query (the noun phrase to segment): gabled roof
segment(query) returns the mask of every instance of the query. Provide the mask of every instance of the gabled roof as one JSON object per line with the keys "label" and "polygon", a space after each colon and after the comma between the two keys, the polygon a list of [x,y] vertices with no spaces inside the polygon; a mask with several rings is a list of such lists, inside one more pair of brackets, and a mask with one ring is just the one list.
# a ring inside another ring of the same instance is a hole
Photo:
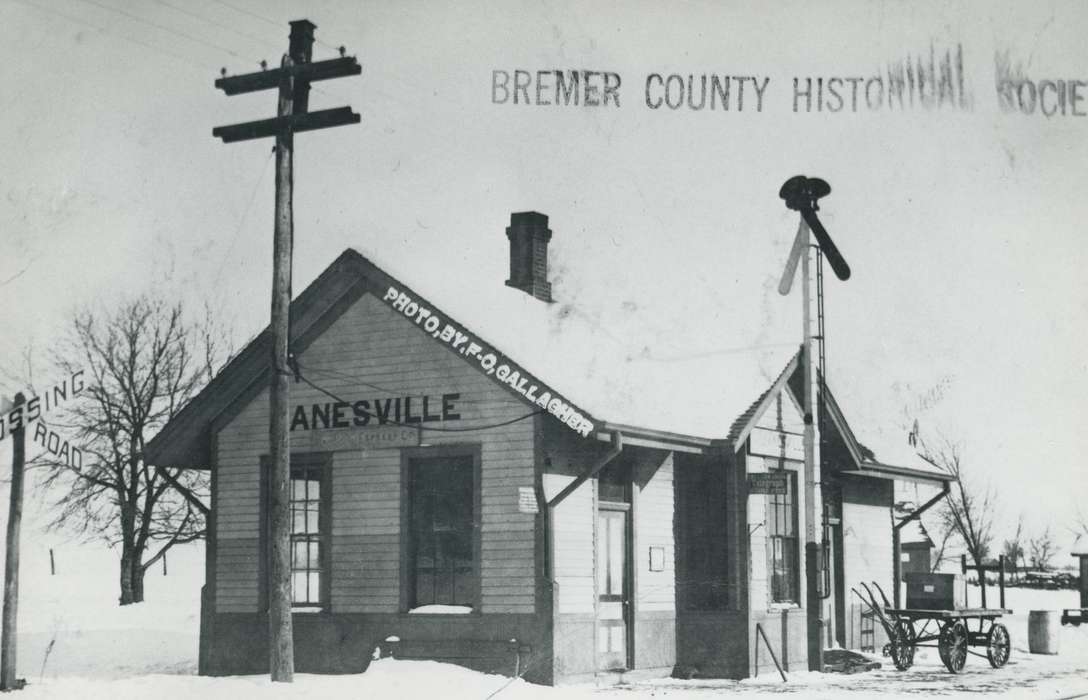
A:
{"label": "gabled roof", "polygon": [[[875,451],[859,440],[836,399],[828,383],[822,380],[823,405],[830,423],[838,433],[852,458],[853,469],[846,472],[881,478],[912,481],[937,485],[950,480],[949,475],[908,446],[905,434],[902,439],[904,450],[895,444],[893,440],[886,439],[878,440],[878,447]],[[788,387],[800,401],[803,385],[803,372],[799,366],[789,378]],[[867,442],[871,442],[870,436],[879,437],[885,435],[880,431],[867,432]]]}
{"label": "gabled roof", "polygon": [[[590,313],[572,303],[548,304],[501,284],[470,285],[452,275],[440,280],[423,280],[423,287],[410,287],[353,249],[347,249],[291,303],[291,350],[298,354],[353,302],[368,291],[382,299],[390,287],[405,292],[465,329],[566,397],[602,431],[614,429],[670,443],[688,443],[701,449],[726,439],[786,376],[797,361],[780,349],[734,354],[665,359],[631,351],[632,346],[644,348],[654,339],[634,336],[625,341]],[[271,338],[267,328],[258,335],[146,445],[145,453],[150,464],[202,467],[209,463],[209,446],[214,422],[231,406],[266,385]],[[767,370],[775,367],[777,378]]]}
{"label": "gabled roof", "polygon": [[[910,447],[905,434],[902,438],[902,446],[896,445],[894,441],[889,439],[880,440],[875,451],[859,441],[851,428],[833,394],[825,382],[825,405],[831,420],[841,433],[855,462],[855,467],[858,473],[864,475],[934,484],[941,484],[950,480],[949,475]],[[874,436],[884,434],[875,431]]]}
{"label": "gabled roof", "polygon": [[[801,357],[796,349],[777,346],[669,357],[654,350],[683,348],[688,339],[648,329],[649,321],[627,302],[608,319],[603,310],[582,308],[576,300],[548,304],[500,283],[484,284],[470,275],[423,275],[419,285],[410,286],[355,250],[348,248],[291,303],[291,350],[298,355],[361,295],[370,291],[389,306],[388,291],[394,287],[479,339],[480,343],[564,397],[592,423],[594,436],[606,439],[605,432],[620,429],[626,437],[667,445],[685,445],[700,451],[715,445],[739,448],[776,393],[799,381]],[[149,464],[203,468],[210,463],[210,438],[228,408],[249,399],[267,384],[271,334],[266,327],[145,446]],[[858,441],[829,389],[826,405],[855,462],[858,474],[939,483],[948,478],[914,455],[877,456]]]}
{"label": "gabled roof", "polygon": [[789,361],[778,376],[756,400],[741,414],[731,424],[726,440],[736,447],[746,439],[760,417],[768,408],[774,400],[776,394],[784,388],[789,380],[799,369],[800,365],[801,351],[797,351]]}

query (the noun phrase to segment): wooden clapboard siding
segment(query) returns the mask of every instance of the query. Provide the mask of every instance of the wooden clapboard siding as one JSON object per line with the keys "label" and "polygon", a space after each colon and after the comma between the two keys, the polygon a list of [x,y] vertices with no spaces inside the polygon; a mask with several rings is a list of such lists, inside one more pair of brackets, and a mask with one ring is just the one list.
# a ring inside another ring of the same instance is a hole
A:
{"label": "wooden clapboard siding", "polygon": [[[533,410],[456,355],[443,348],[418,327],[367,293],[343,313],[299,358],[305,378],[345,400],[411,395],[461,394],[455,406],[462,419],[432,426],[466,428],[493,424],[526,414]],[[342,451],[334,454],[332,484],[332,608],[334,612],[398,612],[400,604],[401,508],[401,453],[396,449]],[[534,485],[533,421],[523,421],[478,432],[424,432],[426,445],[478,444],[481,458],[480,608],[483,612],[531,613],[535,610],[534,515],[518,512],[518,488]],[[256,611],[258,594],[256,556],[259,533],[259,457],[268,451],[268,394],[263,390],[220,431],[218,442],[218,537],[245,541],[254,554],[251,567],[226,574],[221,566],[217,584],[230,589],[229,606],[217,601],[219,611]],[[329,396],[304,383],[292,383],[292,405],[333,402]]]}
{"label": "wooden clapboard siding", "polygon": [[217,541],[216,556],[217,586],[216,595],[216,609],[220,612],[254,612],[256,608],[256,599],[254,595],[258,584],[258,538],[228,538]]}
{"label": "wooden clapboard siding", "polygon": [[[671,452],[662,459],[639,465],[635,477],[639,489],[635,514],[635,560],[638,589],[636,593],[637,610],[641,612],[660,611],[675,612],[675,596],[674,497],[673,478],[674,458]],[[651,546],[664,548],[664,571],[650,571],[649,552]]]}
{"label": "wooden clapboard siding", "polygon": [[[553,568],[558,587],[558,606],[556,612],[561,614],[578,613],[594,614],[595,610],[594,547],[594,511],[596,480],[590,479],[573,492],[554,509],[553,530],[555,560]],[[576,477],[556,474],[545,474],[543,480],[545,496],[550,501]]]}
{"label": "wooden clapboard siding", "polygon": [[893,590],[891,584],[893,571],[892,550],[892,521],[891,512],[893,495],[890,481],[860,477],[852,477],[843,483],[842,524],[844,583],[847,593],[851,587],[858,587],[861,582],[869,584],[875,580],[891,598]]}

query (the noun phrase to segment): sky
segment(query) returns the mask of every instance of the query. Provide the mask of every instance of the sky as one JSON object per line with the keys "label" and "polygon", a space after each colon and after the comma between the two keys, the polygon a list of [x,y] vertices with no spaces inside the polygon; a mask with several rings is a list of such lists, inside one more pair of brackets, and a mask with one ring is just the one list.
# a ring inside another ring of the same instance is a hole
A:
{"label": "sky", "polygon": [[[0,3],[0,35],[9,49],[0,146],[9,165],[0,181],[0,363],[10,372],[28,346],[40,367],[76,307],[155,290],[196,307],[208,301],[240,347],[268,321],[274,163],[268,139],[225,145],[210,135],[212,127],[274,116],[273,92],[227,97],[212,85],[222,68],[235,75],[279,64],[290,20],[306,18],[317,24],[314,60],[334,57],[341,45],[363,65],[362,75],[315,84],[310,109],[351,105],[362,123],[296,136],[294,289],[301,290],[347,246],[387,262],[408,282],[444,276],[506,278],[509,213],[532,209],[549,215],[555,295],[577,301],[607,327],[615,298],[639,315],[647,347],[664,356],[729,355],[800,343],[800,300],[775,291],[798,222],[776,195],[783,180],[800,172],[832,183],[819,213],[854,272],[849,281],[826,280],[828,374],[837,399],[859,434],[904,436],[916,418],[925,434],[959,442],[969,474],[998,490],[1001,528],[1023,513],[1029,530],[1051,525],[1066,538],[1085,479],[1088,310],[1083,229],[1088,203],[1081,190],[1088,153],[1088,6],[1078,2],[785,2],[755,9],[752,3],[485,3],[9,0]],[[537,93],[538,70],[611,74],[620,83],[608,105],[535,104],[556,101],[553,75]],[[891,75],[927,73],[931,55],[937,79],[948,57],[943,91],[927,82],[914,102],[893,100]],[[711,97],[680,101],[690,79],[697,91],[705,78]],[[728,111],[715,98],[713,78],[731,87]],[[514,105],[516,70],[533,80]],[[1005,77],[1015,80],[1010,102],[997,92]],[[0,381],[0,394],[19,390],[9,379]]]}

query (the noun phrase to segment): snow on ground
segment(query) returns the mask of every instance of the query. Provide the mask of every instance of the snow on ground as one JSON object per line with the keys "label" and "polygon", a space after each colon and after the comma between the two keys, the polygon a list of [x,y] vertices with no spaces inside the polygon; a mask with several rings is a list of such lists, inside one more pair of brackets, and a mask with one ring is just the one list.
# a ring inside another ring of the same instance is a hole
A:
{"label": "snow on ground", "polygon": [[[784,685],[775,672],[744,681],[659,679],[605,689],[586,685],[550,688],[434,662],[378,660],[364,674],[329,676],[298,674],[293,684],[272,684],[266,676],[207,678],[196,676],[200,586],[203,576],[203,549],[199,544],[170,553],[168,577],[156,566],[147,575],[147,603],[123,608],[117,605],[117,553],[96,546],[58,550],[58,575],[49,576],[48,557],[31,550],[24,562],[20,606],[19,675],[31,683],[19,696],[30,700],[59,699],[162,700],[198,697],[202,700],[237,700],[244,698],[355,700],[397,698],[432,698],[444,700],[486,700],[494,693],[495,700],[643,700],[654,698],[701,700],[728,694],[752,698],[784,694],[799,700],[875,696],[913,700],[930,695],[952,698],[961,697],[1058,698],[1088,692],[1088,626],[1061,628],[1060,653],[1055,656],[1030,655],[1027,650],[1027,620],[1030,609],[1056,610],[1077,604],[1077,592],[1009,588],[1007,604],[1016,613],[1004,619],[1014,642],[1010,663],[1001,670],[991,669],[985,659],[970,657],[962,675],[947,674],[934,650],[920,650],[913,669],[896,672],[885,658],[880,671],[853,675],[792,673]],[[971,588],[969,602],[977,604],[977,589]]]}
{"label": "snow on ground", "polygon": [[62,677],[118,678],[135,674],[158,673],[195,673],[198,648],[200,586],[203,579],[203,545],[177,547],[168,554],[168,576],[163,576],[160,562],[146,572],[144,604],[119,607],[118,554],[102,545],[67,546],[56,550],[57,574],[49,575],[48,550],[42,554],[29,545],[21,567],[17,674],[32,683]]}

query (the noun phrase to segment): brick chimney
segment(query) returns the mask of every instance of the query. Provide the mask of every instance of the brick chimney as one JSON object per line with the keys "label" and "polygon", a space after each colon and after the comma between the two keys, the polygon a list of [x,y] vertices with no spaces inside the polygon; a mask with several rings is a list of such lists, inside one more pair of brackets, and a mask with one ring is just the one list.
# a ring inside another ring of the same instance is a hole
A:
{"label": "brick chimney", "polygon": [[512,213],[510,225],[505,231],[510,242],[510,277],[505,283],[509,286],[517,288],[545,302],[551,302],[551,286],[547,279],[547,249],[552,233],[548,227],[548,217],[536,211]]}

